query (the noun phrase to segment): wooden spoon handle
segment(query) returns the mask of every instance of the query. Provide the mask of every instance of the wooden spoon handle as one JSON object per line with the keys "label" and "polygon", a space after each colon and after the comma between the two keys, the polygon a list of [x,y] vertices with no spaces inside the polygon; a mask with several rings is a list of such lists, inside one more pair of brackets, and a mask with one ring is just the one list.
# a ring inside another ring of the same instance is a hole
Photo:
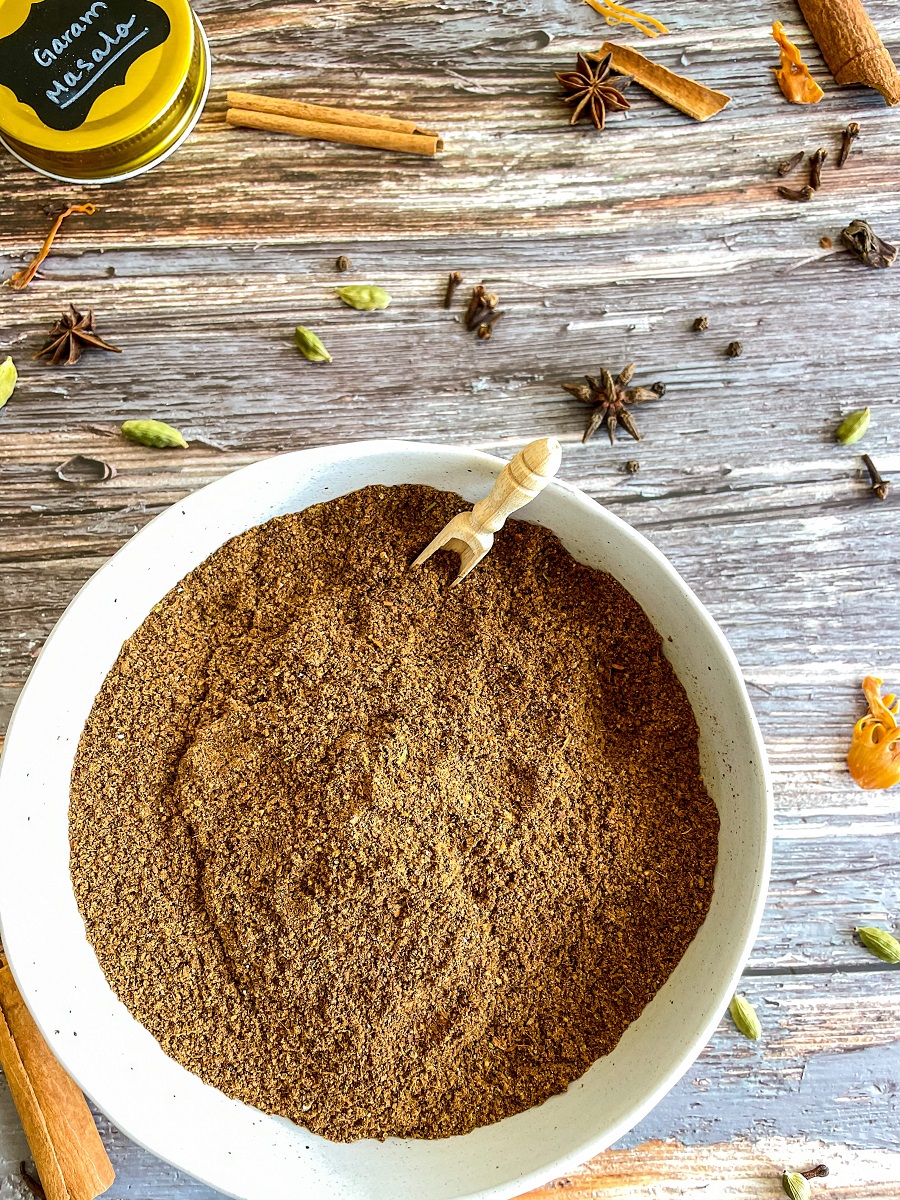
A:
{"label": "wooden spoon handle", "polygon": [[522,507],[540,493],[559,468],[561,460],[561,446],[555,438],[541,438],[528,443],[503,469],[489,495],[475,505],[471,513],[471,527],[475,533],[498,531],[511,514]]}

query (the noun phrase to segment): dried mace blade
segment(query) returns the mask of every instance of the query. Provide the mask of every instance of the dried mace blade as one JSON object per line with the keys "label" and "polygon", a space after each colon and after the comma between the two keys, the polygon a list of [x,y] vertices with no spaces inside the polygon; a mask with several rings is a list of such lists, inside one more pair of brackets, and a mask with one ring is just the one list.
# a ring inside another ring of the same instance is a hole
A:
{"label": "dried mace blade", "polygon": [[855,220],[842,230],[841,236],[844,246],[857,258],[866,265],[873,268],[890,268],[898,257],[898,248],[878,237],[870,225],[865,220]]}
{"label": "dried mace blade", "polygon": [[630,77],[613,74],[611,70],[612,53],[592,64],[586,56],[578,53],[576,71],[556,73],[557,80],[568,95],[565,103],[574,103],[575,107],[569,123],[575,125],[582,115],[588,115],[598,130],[605,129],[607,111],[626,111],[632,106],[621,92],[633,81]]}
{"label": "dried mace blade", "polygon": [[88,203],[80,205],[71,205],[57,216],[51,229],[41,248],[26,268],[17,272],[6,281],[8,286],[15,290],[23,290],[32,281],[40,267],[50,252],[56,237],[62,225],[70,216],[78,214],[92,215],[97,211],[93,204]]}
{"label": "dried mace blade", "polygon": [[69,313],[64,313],[51,329],[47,343],[34,357],[39,358],[48,355],[52,364],[72,365],[78,361],[86,348],[94,348],[117,353],[122,353],[120,349],[104,341],[95,331],[93,313],[90,309],[85,316],[70,306]]}
{"label": "dried mace blade", "polygon": [[620,423],[635,440],[641,440],[641,435],[636,426],[627,406],[656,399],[665,394],[665,384],[657,382],[649,388],[628,386],[634,373],[634,364],[629,364],[614,378],[606,368],[602,368],[597,377],[585,376],[586,385],[563,385],[564,390],[583,403],[591,405],[592,409],[582,439],[583,443],[587,442],[596,430],[606,423],[610,443],[614,443],[616,428]]}

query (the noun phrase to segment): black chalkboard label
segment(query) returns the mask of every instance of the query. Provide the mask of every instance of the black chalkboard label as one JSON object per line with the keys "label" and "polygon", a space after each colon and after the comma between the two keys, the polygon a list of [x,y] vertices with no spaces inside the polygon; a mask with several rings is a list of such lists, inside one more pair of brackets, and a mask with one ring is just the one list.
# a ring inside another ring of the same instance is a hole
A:
{"label": "black chalkboard label", "polygon": [[0,82],[10,88],[22,104],[30,106],[44,125],[59,131],[70,131],[82,125],[96,99],[107,90],[123,83],[128,69],[141,56],[164,43],[170,34],[170,20],[165,11],[151,0],[45,0],[33,4],[26,20],[14,33],[0,40]]}

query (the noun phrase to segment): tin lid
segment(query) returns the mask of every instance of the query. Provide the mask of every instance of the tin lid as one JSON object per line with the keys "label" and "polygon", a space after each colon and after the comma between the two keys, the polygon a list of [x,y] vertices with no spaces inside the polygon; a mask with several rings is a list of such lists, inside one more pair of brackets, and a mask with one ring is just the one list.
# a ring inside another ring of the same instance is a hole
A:
{"label": "tin lid", "polygon": [[167,110],[184,84],[192,58],[195,28],[187,0],[0,0],[0,131],[29,147],[69,154],[90,151],[141,136]]}

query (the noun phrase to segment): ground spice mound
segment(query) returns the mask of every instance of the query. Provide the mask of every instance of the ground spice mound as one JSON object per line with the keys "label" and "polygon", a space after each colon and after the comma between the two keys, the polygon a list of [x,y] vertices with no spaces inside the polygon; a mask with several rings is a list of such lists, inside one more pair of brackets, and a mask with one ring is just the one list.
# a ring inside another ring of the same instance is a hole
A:
{"label": "ground spice mound", "polygon": [[457,589],[448,587],[459,561],[446,551],[413,571],[411,560],[464,503],[459,497],[421,486],[372,487],[254,528],[225,544],[169,593],[126,644],[98,695],[82,736],[73,772],[70,815],[72,877],[89,938],[113,990],[174,1059],[221,1091],[334,1139],[449,1136],[501,1119],[559,1093],[613,1047],[675,967],[708,911],[717,852],[718,818],[699,774],[696,725],[688,702],[641,607],[610,576],[575,563],[549,531],[513,520],[497,535],[493,551]]}

